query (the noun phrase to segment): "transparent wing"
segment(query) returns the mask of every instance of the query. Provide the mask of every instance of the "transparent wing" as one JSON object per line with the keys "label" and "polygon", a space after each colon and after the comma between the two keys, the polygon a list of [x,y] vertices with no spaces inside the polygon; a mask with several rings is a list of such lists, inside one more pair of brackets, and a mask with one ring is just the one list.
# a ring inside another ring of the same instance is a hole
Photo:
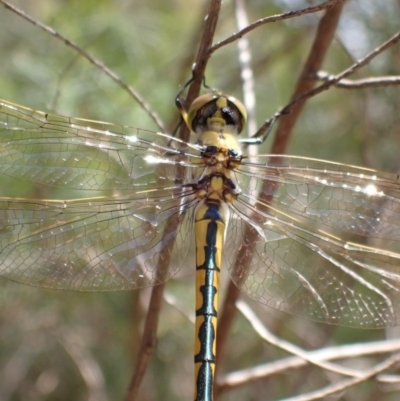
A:
{"label": "transparent wing", "polygon": [[[92,191],[121,191],[131,192],[134,187],[141,185],[145,188],[157,187],[157,182],[164,179],[170,182],[188,183],[196,173],[200,165],[189,162],[193,159],[201,163],[198,148],[162,133],[153,132],[125,126],[48,114],[0,100],[0,174],[15,180],[25,181],[25,185],[39,185],[67,190]],[[185,165],[185,169],[176,168],[180,165]]]}
{"label": "transparent wing", "polygon": [[185,185],[203,170],[196,148],[163,134],[103,123],[50,115],[5,102],[0,102],[0,181],[0,276],[28,284],[52,288],[95,291],[129,289],[155,285],[166,280],[180,268],[188,253],[192,227],[192,210],[195,200],[192,189]]}
{"label": "transparent wing", "polygon": [[311,159],[287,156],[259,156],[246,158],[236,175],[243,192],[234,205],[228,235],[227,263],[233,280],[250,297],[275,308],[314,320],[343,325],[363,327],[382,327],[400,324],[400,183],[398,175],[381,173],[361,168]]}

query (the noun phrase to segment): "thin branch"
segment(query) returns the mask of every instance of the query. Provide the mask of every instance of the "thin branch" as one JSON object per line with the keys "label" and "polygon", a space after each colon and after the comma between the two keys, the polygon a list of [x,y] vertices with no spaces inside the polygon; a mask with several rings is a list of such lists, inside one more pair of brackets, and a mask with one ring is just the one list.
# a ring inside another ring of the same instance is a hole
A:
{"label": "thin branch", "polygon": [[148,114],[154,122],[163,132],[167,132],[163,122],[142,97],[134,88],[127,84],[113,71],[102,62],[91,55],[79,46],[52,28],[34,19],[23,11],[3,0],[0,0],[0,3],[4,5],[6,8],[20,16],[27,21],[60,40],[64,42],[64,44],[74,50],[102,71],[113,80],[124,90],[130,94],[136,101]]}
{"label": "thin branch", "polygon": [[324,71],[320,71],[316,73],[316,78],[323,81],[335,81],[337,82],[333,85],[338,88],[349,89],[359,89],[372,88],[383,87],[387,86],[400,85],[400,76],[390,76],[376,77],[372,77],[361,79],[356,80],[344,79],[337,81],[336,80],[336,76],[328,73]]}
{"label": "thin branch", "polygon": [[364,372],[363,376],[356,378],[344,380],[325,387],[321,389],[305,394],[288,398],[281,400],[282,401],[310,401],[315,400],[322,399],[336,393],[341,392],[349,388],[367,380],[388,369],[400,361],[400,353],[397,354],[387,359],[386,360],[370,369]]}
{"label": "thin branch", "polygon": [[[242,37],[238,40],[237,45],[239,54],[238,57],[241,73],[243,97],[244,102],[247,112],[247,131],[249,136],[253,136],[257,129],[255,111],[254,75],[251,66],[251,55],[249,43],[247,38]],[[236,0],[235,5],[235,9],[236,21],[238,29],[248,26],[248,20],[245,7],[245,0]]]}
{"label": "thin branch", "polygon": [[[314,87],[316,79],[309,79],[320,69],[332,41],[345,3],[341,2],[334,7],[327,11],[321,19],[315,37],[314,42],[302,71],[298,79],[295,90],[291,99],[297,99],[301,95]],[[274,142],[272,146],[272,153],[277,154],[282,154],[286,149],[294,127],[302,111],[305,104],[304,102],[298,102],[292,105],[291,112],[281,117],[276,134]]]}
{"label": "thin branch", "polygon": [[360,376],[360,372],[356,370],[343,367],[315,359],[310,356],[310,353],[299,347],[276,336],[266,328],[247,304],[239,300],[236,304],[237,308],[250,323],[259,336],[270,344],[282,349],[307,361],[323,369],[328,370],[343,375],[356,377]]}
{"label": "thin branch", "polygon": [[[186,107],[191,104],[198,95],[199,94],[203,78],[205,75],[205,70],[209,59],[211,55],[210,49],[215,33],[222,0],[211,0],[210,7],[206,18],[202,37],[200,41],[199,49],[197,55],[196,61],[194,65],[192,73],[193,81],[190,86],[188,92],[185,103]],[[190,133],[186,126],[183,123],[181,129],[179,136],[182,140],[189,141]]]}
{"label": "thin branch", "polygon": [[[125,399],[125,401],[134,401],[137,399],[140,387],[149,364],[155,348],[157,335],[158,321],[163,299],[164,283],[153,287],[146,319],[141,341],[134,374],[129,385]],[[163,270],[162,267],[158,270]]]}
{"label": "thin branch", "polygon": [[229,44],[239,39],[246,34],[257,28],[262,25],[269,23],[275,22],[292,18],[298,17],[302,15],[313,13],[324,10],[327,10],[345,1],[346,0],[329,0],[325,2],[316,6],[308,7],[304,9],[294,11],[290,11],[286,13],[276,15],[267,17],[259,20],[249,25],[245,28],[236,33],[224,40],[219,42],[210,48],[210,54],[214,52],[220,48]]}
{"label": "thin branch", "polygon": [[[293,369],[302,367],[308,365],[308,362],[302,358],[296,356],[290,357],[229,373],[219,379],[219,387],[224,391],[232,389],[243,385],[247,385],[251,382],[281,373],[287,372],[288,369]],[[313,360],[324,361],[351,358],[388,353],[392,353],[400,350],[400,339],[395,339],[391,340],[387,340],[365,343],[327,347],[313,351],[309,351],[308,354]],[[398,382],[400,379],[399,375],[378,375],[377,380],[382,383],[389,383]],[[358,376],[362,375],[361,371]]]}
{"label": "thin branch", "polygon": [[400,31],[399,31],[389,39],[369,53],[362,59],[353,64],[345,70],[338,74],[334,76],[334,79],[330,80],[319,86],[309,91],[304,93],[293,100],[278,113],[286,113],[291,112],[294,105],[318,94],[328,89],[344,78],[352,74],[359,69],[368,64],[371,60],[390,47],[397,43],[400,39]]}

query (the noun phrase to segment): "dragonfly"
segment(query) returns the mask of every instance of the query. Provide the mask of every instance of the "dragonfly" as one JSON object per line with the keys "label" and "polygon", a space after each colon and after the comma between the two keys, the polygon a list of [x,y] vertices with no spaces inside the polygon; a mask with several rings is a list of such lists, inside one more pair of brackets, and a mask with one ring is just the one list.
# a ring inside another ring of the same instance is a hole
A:
{"label": "dragonfly", "polygon": [[107,123],[49,114],[0,100],[0,176],[3,183],[0,189],[0,276],[32,286],[79,291],[107,291],[128,290],[154,286],[171,278],[183,267],[196,269],[195,386],[195,401],[211,401],[214,380],[220,268],[227,268],[232,280],[247,296],[270,307],[319,322],[366,328],[381,328],[400,324],[400,175],[317,159],[284,155],[247,155],[244,146],[255,142],[250,138],[241,138],[240,134],[246,123],[246,110],[240,101],[223,93],[211,92],[197,98],[187,110],[181,108],[182,117],[195,138],[193,142],[186,142],[164,133]]}

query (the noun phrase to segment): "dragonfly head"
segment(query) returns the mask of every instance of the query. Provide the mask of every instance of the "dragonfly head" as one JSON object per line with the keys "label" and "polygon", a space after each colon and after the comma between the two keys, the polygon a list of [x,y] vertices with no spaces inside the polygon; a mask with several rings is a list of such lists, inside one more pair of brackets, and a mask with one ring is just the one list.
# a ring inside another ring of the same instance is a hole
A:
{"label": "dragonfly head", "polygon": [[187,123],[191,131],[198,133],[201,133],[207,130],[217,130],[226,129],[234,133],[239,134],[242,130],[246,122],[247,116],[246,110],[243,104],[238,100],[230,96],[219,93],[209,93],[196,98],[191,105],[187,114]]}

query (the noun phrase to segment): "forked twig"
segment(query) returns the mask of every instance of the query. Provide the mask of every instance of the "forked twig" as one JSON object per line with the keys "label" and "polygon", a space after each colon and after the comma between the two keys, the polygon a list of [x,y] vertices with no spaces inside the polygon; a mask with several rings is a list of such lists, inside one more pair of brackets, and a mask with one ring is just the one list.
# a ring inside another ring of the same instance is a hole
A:
{"label": "forked twig", "polygon": [[[397,43],[400,39],[400,31],[399,31],[389,39],[373,50],[360,60],[354,63],[346,69],[340,73],[334,76],[321,85],[311,90],[310,90],[295,98],[283,108],[282,108],[280,112],[287,113],[292,111],[293,106],[326,90],[335,85],[344,78],[354,73],[354,72],[368,64],[369,62],[381,53]],[[315,79],[315,72],[309,76],[311,80]]]}
{"label": "forked twig", "polygon": [[[286,372],[290,369],[300,368],[309,365],[307,361],[297,356],[289,357],[236,371],[226,374],[219,379],[220,391],[227,391],[237,387],[249,384],[249,382],[255,381]],[[366,343],[359,343],[327,347],[320,349],[308,351],[309,356],[318,361],[327,361],[341,359],[353,359],[357,357],[381,354],[392,354],[400,351],[400,341],[397,339],[377,341]],[[400,379],[399,375],[381,374],[375,378],[381,383],[398,383]],[[360,370],[358,377],[364,373]]]}
{"label": "forked twig", "polygon": [[345,1],[346,0],[329,0],[316,6],[313,6],[298,10],[276,15],[263,18],[247,26],[247,27],[232,35],[226,39],[217,43],[210,49],[210,53],[214,52],[220,48],[229,44],[239,39],[246,34],[252,31],[262,25],[275,22],[297,17],[307,14],[315,13],[323,10],[327,10]]}
{"label": "forked twig", "polygon": [[[305,105],[304,101],[294,103],[294,100],[299,98],[302,94],[311,90],[315,84],[315,79],[310,79],[314,73],[320,69],[330,46],[333,40],[341,14],[345,3],[341,2],[334,7],[328,10],[320,21],[312,47],[297,82],[296,87],[292,96],[293,101],[288,104],[292,105],[289,114],[283,115],[280,119],[274,142],[271,151],[274,154],[282,154],[286,149],[294,127]],[[288,110],[285,107],[283,111]]]}

